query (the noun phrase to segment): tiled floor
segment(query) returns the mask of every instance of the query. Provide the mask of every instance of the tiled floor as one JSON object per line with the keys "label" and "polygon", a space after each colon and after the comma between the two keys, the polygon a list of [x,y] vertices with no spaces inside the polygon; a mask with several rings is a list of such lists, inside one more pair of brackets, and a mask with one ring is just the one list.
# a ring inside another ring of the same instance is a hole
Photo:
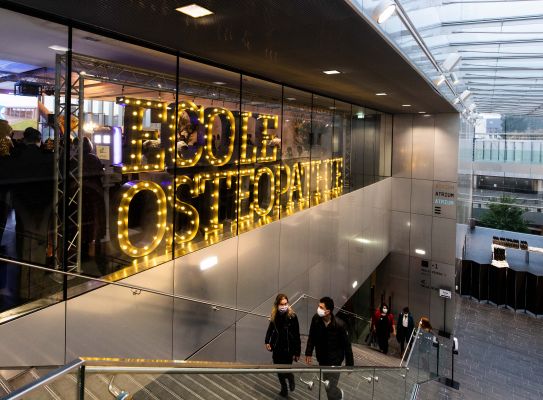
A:
{"label": "tiled floor", "polygon": [[479,303],[475,300],[459,297],[457,302],[456,325],[455,334],[458,338],[460,351],[455,363],[455,378],[460,384],[460,398],[472,400],[485,399],[543,399],[543,320],[492,305]]}

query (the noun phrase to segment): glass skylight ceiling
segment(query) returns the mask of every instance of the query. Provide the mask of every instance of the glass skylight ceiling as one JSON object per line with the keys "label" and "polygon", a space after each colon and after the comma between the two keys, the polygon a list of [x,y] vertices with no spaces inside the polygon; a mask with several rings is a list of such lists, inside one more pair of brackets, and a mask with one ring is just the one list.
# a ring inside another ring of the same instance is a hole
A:
{"label": "glass skylight ceiling", "polygon": [[[474,118],[477,113],[497,113],[513,115],[543,115],[543,0],[396,0],[401,6],[433,57],[440,65],[450,53],[459,53],[462,57],[460,64],[453,70],[460,82],[453,86],[451,74],[445,73],[451,87],[443,84],[436,88],[452,103],[466,89],[472,94],[465,102],[460,102],[457,107]],[[371,21],[432,83],[440,73],[399,16],[397,11],[385,24],[377,25],[371,18],[374,9],[381,2],[374,0],[345,0],[361,11],[366,20]]]}

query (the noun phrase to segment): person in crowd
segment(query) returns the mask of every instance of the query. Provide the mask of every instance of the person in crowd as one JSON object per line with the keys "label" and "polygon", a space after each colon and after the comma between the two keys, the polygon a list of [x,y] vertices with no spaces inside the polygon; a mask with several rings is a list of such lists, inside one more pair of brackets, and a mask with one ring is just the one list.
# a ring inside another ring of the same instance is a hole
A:
{"label": "person in crowd", "polygon": [[13,184],[12,189],[13,201],[16,217],[16,239],[17,255],[20,259],[45,265],[48,233],[48,226],[52,220],[54,184],[53,176],[54,170],[54,153],[43,152],[41,148],[41,133],[36,129],[29,127],[23,133],[23,144],[18,155],[13,160]]}
{"label": "person in crowd", "polygon": [[390,334],[396,335],[396,329],[394,324],[394,320],[393,316],[388,307],[387,304],[381,304],[379,315],[376,321],[374,326],[375,332],[380,350],[385,354],[388,353]]}
{"label": "person in crowd", "polygon": [[[329,297],[324,297],[319,300],[317,312],[313,317],[311,323],[305,352],[306,362],[309,366],[312,362],[313,351],[316,350],[316,354],[317,360],[320,366],[341,366],[344,360],[347,366],[354,366],[354,361],[352,349],[348,334],[343,321],[333,314],[334,306],[334,301]],[[338,400],[343,398],[343,390],[337,387],[340,375],[339,373],[334,373],[328,372],[323,374],[323,380],[330,382],[326,388],[327,396],[328,400]]]}
{"label": "person in crowd", "polygon": [[[9,166],[11,159],[11,153],[13,148],[13,144],[11,139],[12,129],[7,120],[0,119],[0,244],[1,244],[10,208],[10,189],[9,182],[11,179],[11,174]],[[3,255],[4,251],[1,252]]]}
{"label": "person in crowd", "polygon": [[104,195],[104,189],[102,180],[105,174],[103,165],[99,158],[93,152],[93,146],[91,141],[87,137],[83,137],[82,155],[83,159],[82,206],[82,218],[81,235],[82,243],[81,256],[84,258],[88,256],[93,257],[100,251],[101,239],[105,236],[106,230],[106,221]]}
{"label": "person in crowd", "polygon": [[436,359],[436,354],[434,348],[439,347],[439,342],[433,332],[433,328],[428,317],[423,316],[419,322],[420,330],[418,341],[418,366],[421,371],[430,374],[433,372],[437,373],[437,366],[432,361]]}
{"label": "person in crowd", "polygon": [[404,352],[406,343],[409,343],[414,327],[414,322],[412,314],[410,312],[408,307],[404,307],[403,311],[399,314],[396,326],[397,326],[396,331],[396,338],[400,345],[401,352],[400,355],[402,356]]}
{"label": "person in crowd", "polygon": [[[277,295],[272,308],[269,325],[265,337],[265,346],[267,350],[272,352],[272,356],[274,364],[292,364],[293,361],[298,361],[301,351],[301,345],[298,319],[293,309],[288,305],[288,297],[281,293]],[[287,383],[292,392],[295,388],[295,382],[293,373],[277,373],[281,387],[280,395],[284,397],[288,397]]]}
{"label": "person in crowd", "polygon": [[178,140],[176,144],[176,148],[179,156],[183,157],[184,159],[188,159],[192,158],[196,154],[199,147],[198,139],[200,125],[198,120],[187,120],[185,125],[183,125],[180,132],[178,136]]}

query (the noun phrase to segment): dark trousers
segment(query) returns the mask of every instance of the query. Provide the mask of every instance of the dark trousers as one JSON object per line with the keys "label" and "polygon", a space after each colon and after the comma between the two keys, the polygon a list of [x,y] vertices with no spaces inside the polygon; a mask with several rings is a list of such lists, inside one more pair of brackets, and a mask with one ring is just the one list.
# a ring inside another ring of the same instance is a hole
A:
{"label": "dark trousers", "polygon": [[342,395],[340,390],[337,386],[340,378],[340,373],[334,372],[323,372],[323,381],[329,380],[328,388],[326,390],[328,400],[338,400],[342,399]]}
{"label": "dark trousers", "polygon": [[401,337],[397,337],[398,343],[399,341],[401,351],[401,355],[403,355],[405,348],[406,342],[407,344],[408,338],[405,336],[399,336]]}
{"label": "dark trousers", "polygon": [[[291,373],[277,373],[278,377],[281,387],[281,391],[283,392],[287,391],[287,380],[292,387],[294,383],[294,375]],[[277,354],[273,353],[273,360],[274,364],[292,364],[293,360],[292,356],[288,354]]]}
{"label": "dark trousers", "polygon": [[389,353],[388,352],[389,341],[389,337],[388,336],[380,335],[382,336],[378,336],[378,344],[381,351],[385,354]]}

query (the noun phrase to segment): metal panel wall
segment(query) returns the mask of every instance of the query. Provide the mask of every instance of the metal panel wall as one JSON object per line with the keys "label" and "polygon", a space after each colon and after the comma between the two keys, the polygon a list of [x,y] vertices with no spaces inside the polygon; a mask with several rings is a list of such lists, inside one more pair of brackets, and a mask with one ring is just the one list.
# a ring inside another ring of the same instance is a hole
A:
{"label": "metal panel wall", "polygon": [[[388,253],[391,183],[390,178],[280,220],[130,277],[122,282],[257,312],[268,315],[277,291],[285,292],[293,302],[304,292],[317,297],[331,295],[340,307],[359,287]],[[129,289],[113,286],[105,286],[0,327],[5,348],[0,347],[4,366],[59,364],[78,356],[180,359],[210,359],[251,362],[265,362],[270,355],[262,349],[267,319],[178,299],[144,292],[134,293]],[[296,307],[302,333],[307,333],[308,323],[316,308],[315,300],[302,300]],[[16,346],[22,350],[15,357],[10,351],[19,339],[36,346]],[[201,263],[215,257],[217,263],[206,270]],[[66,348],[64,348],[64,323],[66,319]]]}
{"label": "metal panel wall", "polygon": [[[172,355],[172,331],[171,327],[173,302],[172,298],[146,292],[134,292],[129,289],[110,285],[92,291],[67,301],[66,308],[66,361],[82,356],[140,358],[160,358],[169,359]],[[170,262],[125,279],[125,283],[171,293],[173,285],[172,275],[173,263]]]}
{"label": "metal panel wall", "polygon": [[64,355],[65,303],[60,303],[17,319],[0,326],[0,366],[5,367],[22,367],[30,365],[59,365],[64,363]]}

